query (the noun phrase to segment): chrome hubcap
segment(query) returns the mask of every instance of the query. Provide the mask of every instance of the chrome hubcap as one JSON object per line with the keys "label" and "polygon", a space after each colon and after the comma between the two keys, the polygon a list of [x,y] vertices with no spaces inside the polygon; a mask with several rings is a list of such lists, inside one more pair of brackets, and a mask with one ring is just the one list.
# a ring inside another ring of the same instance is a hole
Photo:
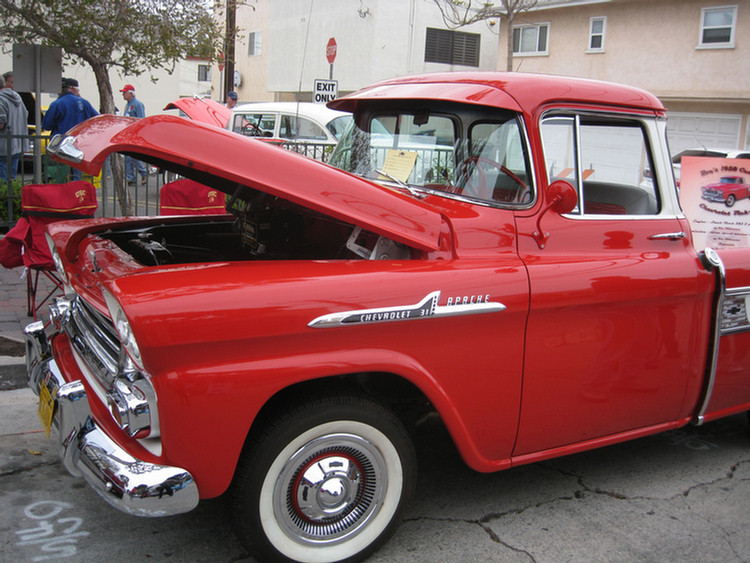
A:
{"label": "chrome hubcap", "polygon": [[334,434],[321,437],[308,443],[295,453],[285,465],[276,482],[274,497],[276,501],[275,512],[277,520],[288,536],[303,544],[332,543],[356,534],[380,507],[386,490],[385,462],[381,454],[375,446],[361,437],[347,434]]}

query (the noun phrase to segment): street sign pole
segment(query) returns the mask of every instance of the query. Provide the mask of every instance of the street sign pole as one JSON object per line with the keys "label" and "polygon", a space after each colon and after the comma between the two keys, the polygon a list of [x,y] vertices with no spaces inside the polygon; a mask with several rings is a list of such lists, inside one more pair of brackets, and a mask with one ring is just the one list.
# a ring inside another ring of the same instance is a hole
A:
{"label": "street sign pole", "polygon": [[34,113],[36,129],[34,148],[34,183],[41,183],[41,92],[52,93],[59,92],[62,74],[62,62],[61,49],[57,47],[43,47],[39,45],[31,45],[13,44],[13,61],[14,87],[17,91],[26,92],[33,92],[35,96],[35,109]]}

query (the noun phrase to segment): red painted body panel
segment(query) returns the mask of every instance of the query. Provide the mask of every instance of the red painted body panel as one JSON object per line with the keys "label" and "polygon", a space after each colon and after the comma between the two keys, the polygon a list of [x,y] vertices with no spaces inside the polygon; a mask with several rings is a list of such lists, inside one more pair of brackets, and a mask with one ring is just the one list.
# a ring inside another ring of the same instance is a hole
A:
{"label": "red painted body panel", "polygon": [[226,127],[231,115],[231,110],[225,106],[214,100],[207,98],[187,97],[178,99],[165,106],[164,110],[178,109],[185,113],[189,118],[199,122],[204,123],[222,128]]}
{"label": "red painted body panel", "polygon": [[[306,299],[298,293],[302,263],[285,262],[249,268],[242,264],[215,264],[130,275],[115,280],[111,287],[128,313],[159,398],[163,455],[158,461],[190,468],[204,496],[218,496],[228,485],[248,429],[258,411],[277,391],[301,381],[336,375],[375,371],[400,375],[425,391],[441,413],[468,463],[480,470],[499,469],[507,465],[514,441],[521,387],[523,331],[528,303],[526,274],[517,260],[509,259],[490,266],[469,261],[438,261],[395,263],[385,272],[376,262],[338,262],[306,264],[304,280],[306,292],[315,298]],[[446,319],[324,330],[305,329],[308,322],[325,312],[373,307],[382,303],[377,294],[362,295],[361,286],[389,287],[394,302],[411,303],[423,298],[424,278],[431,288],[442,291],[441,305],[452,295],[466,294],[466,276],[472,277],[473,291],[502,299],[507,311],[455,320]],[[477,350],[470,363],[457,349]],[[483,373],[489,377],[466,377],[466,373]],[[75,287],[80,294],[87,295],[85,287]]]}
{"label": "red painted body panel", "polygon": [[[522,415],[516,453],[521,455],[684,418],[683,403],[697,401],[695,388],[687,398],[689,381],[701,380],[707,356],[694,350],[707,350],[707,333],[712,295],[710,284],[699,293],[700,267],[688,241],[649,240],[649,235],[680,230],[676,219],[631,221],[583,221],[556,216],[544,227],[553,233],[543,251],[528,237],[519,237],[521,257],[529,264],[532,304],[529,318]],[[519,221],[519,233],[532,232],[536,224],[528,219]]]}

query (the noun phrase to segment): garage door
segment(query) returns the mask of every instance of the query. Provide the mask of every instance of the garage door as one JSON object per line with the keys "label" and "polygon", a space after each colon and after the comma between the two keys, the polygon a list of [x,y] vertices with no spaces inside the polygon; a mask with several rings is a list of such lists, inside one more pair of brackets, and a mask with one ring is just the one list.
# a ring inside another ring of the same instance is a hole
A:
{"label": "garage door", "polygon": [[718,148],[735,149],[739,146],[741,115],[715,114],[703,114],[674,112],[668,114],[668,138],[671,154],[676,154],[686,149],[703,147],[710,148]]}

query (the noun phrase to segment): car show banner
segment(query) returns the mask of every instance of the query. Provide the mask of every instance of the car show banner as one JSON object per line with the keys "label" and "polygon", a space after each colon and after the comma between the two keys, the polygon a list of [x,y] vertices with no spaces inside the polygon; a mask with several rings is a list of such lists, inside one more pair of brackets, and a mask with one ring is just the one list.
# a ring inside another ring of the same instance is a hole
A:
{"label": "car show banner", "polygon": [[750,247],[750,163],[744,160],[707,157],[684,157],[681,166],[680,199],[682,207],[691,224],[695,249],[701,250],[707,247],[715,248]]}

